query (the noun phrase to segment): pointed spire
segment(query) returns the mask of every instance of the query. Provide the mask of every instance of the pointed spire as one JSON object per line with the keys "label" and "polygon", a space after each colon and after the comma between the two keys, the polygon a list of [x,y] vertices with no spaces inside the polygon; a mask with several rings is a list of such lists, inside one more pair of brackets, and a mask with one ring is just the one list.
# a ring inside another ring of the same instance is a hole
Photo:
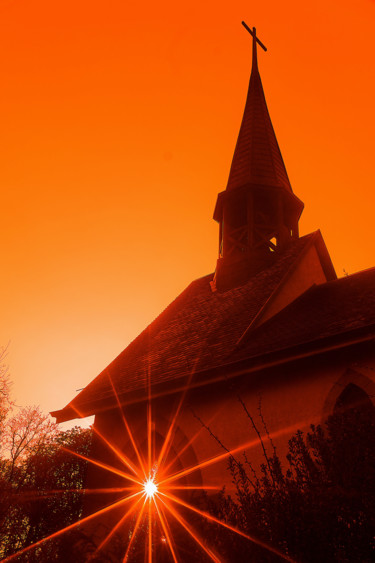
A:
{"label": "pointed spire", "polygon": [[252,71],[258,71],[257,51],[257,44],[256,29],[257,28],[253,27],[252,34],[253,39],[252,60]]}
{"label": "pointed spire", "polygon": [[293,194],[268,111],[258,68],[257,55],[257,44],[267,51],[263,44],[257,37],[255,28],[251,29],[242,22],[253,38],[252,67],[248,92],[244,113],[230,171],[227,189],[219,194],[214,213],[214,219],[219,222],[219,254],[215,277],[211,288],[222,291],[245,282],[250,276],[273,263],[284,251],[290,243],[298,238],[298,223],[303,207],[303,202]]}
{"label": "pointed spire", "polygon": [[227,190],[252,184],[284,188],[291,193],[292,190],[276,137],[268,111],[258,67],[257,56],[257,42],[265,51],[266,49],[256,35],[256,29],[250,30],[246,24],[242,22],[253,38],[252,61],[252,68],[247,98],[241,126],[232,162],[227,186]]}

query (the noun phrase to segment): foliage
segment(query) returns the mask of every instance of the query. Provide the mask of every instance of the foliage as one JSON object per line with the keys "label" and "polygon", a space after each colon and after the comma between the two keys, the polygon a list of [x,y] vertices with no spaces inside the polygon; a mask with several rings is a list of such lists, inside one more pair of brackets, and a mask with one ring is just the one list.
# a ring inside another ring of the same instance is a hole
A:
{"label": "foliage", "polygon": [[[58,426],[37,407],[27,407],[16,410],[10,396],[11,384],[5,359],[7,348],[0,348],[0,559],[15,553],[70,524],[79,520],[82,513],[83,488],[87,463],[71,453],[75,452],[85,456],[89,455],[91,444],[91,430],[84,430],[77,427],[65,432],[59,431]],[[74,530],[64,538],[49,541],[14,558],[15,561],[67,561],[67,544],[72,554],[72,544],[77,545],[74,561],[87,560],[86,556],[79,556],[82,540],[80,531]]]}
{"label": "foliage", "polygon": [[24,407],[14,415],[8,419],[2,434],[3,454],[9,461],[4,468],[7,473],[11,473],[8,480],[12,480],[12,475],[16,467],[21,465],[29,456],[34,455],[42,449],[49,443],[51,443],[58,432],[56,424],[49,420],[49,416],[42,413],[39,407]]}
{"label": "foliage", "polygon": [[[82,512],[82,501],[86,463],[66,450],[66,448],[84,455],[88,455],[91,441],[91,431],[76,427],[66,432],[54,432],[52,437],[50,433],[47,440],[38,439],[32,431],[33,439],[28,441],[27,456],[26,449],[14,460],[2,461],[1,484],[3,491],[1,502],[2,516],[0,523],[1,544],[0,555],[5,556],[16,552],[78,520]],[[22,556],[22,561],[47,561],[58,560],[58,549],[63,548],[63,541],[48,541],[41,547],[31,550]],[[42,428],[38,426],[41,438],[46,436],[45,432],[51,429],[46,423]],[[35,424],[29,424],[34,430],[40,420],[36,419]],[[21,430],[18,435],[24,436]]]}
{"label": "foliage", "polygon": [[[0,556],[4,557],[20,550],[78,519],[82,509],[82,494],[78,491],[83,488],[85,464],[63,448],[67,448],[87,455],[90,442],[90,431],[75,428],[66,432],[59,432],[56,424],[50,421],[48,415],[44,415],[38,407],[26,407],[7,419],[3,425],[1,437],[2,455],[0,462]],[[45,547],[36,549],[22,556],[22,561],[45,560],[53,560],[57,555],[56,542],[48,542]],[[3,384],[3,389],[10,389]]]}
{"label": "foliage", "polygon": [[[293,559],[302,563],[321,561],[360,562],[365,563],[375,560],[375,420],[373,413],[362,409],[350,408],[330,416],[325,426],[312,426],[307,435],[299,431],[289,440],[288,469],[284,470],[276,450],[270,455],[264,450],[265,461],[258,476],[247,458],[240,462],[230,457],[229,467],[237,493],[236,501],[222,493],[219,504],[213,505],[212,510],[225,521],[284,553]],[[217,547],[225,559],[232,562],[255,561],[260,562],[279,561],[280,557],[255,544],[221,533],[217,538]]]}
{"label": "foliage", "polygon": [[10,389],[11,385],[9,377],[8,368],[5,362],[6,353],[7,351],[5,347],[0,347],[0,454],[1,452],[2,440],[5,424],[6,419],[10,410],[12,406],[12,402],[10,396]]}

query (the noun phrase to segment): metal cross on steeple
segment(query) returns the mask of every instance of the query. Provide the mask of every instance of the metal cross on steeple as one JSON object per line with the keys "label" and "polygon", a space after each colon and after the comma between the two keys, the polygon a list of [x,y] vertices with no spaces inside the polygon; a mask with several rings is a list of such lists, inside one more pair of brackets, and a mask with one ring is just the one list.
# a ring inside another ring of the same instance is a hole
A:
{"label": "metal cross on steeple", "polygon": [[260,41],[256,35],[256,29],[257,28],[253,27],[252,31],[243,20],[241,23],[254,39],[254,44],[258,43],[263,49],[265,51],[267,51],[267,49],[264,44]]}

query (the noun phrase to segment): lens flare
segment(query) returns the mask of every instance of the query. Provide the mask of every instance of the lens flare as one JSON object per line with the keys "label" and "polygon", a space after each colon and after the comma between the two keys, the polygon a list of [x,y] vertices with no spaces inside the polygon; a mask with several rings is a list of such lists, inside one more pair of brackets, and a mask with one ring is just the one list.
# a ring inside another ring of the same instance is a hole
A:
{"label": "lens flare", "polygon": [[[101,469],[124,479],[124,487],[103,489],[85,489],[74,491],[87,494],[118,493],[118,497],[109,504],[65,527],[5,558],[4,563],[12,560],[75,528],[101,517],[111,511],[123,509],[95,550],[95,555],[107,548],[117,533],[121,535],[125,525],[130,527],[127,533],[129,540],[124,547],[124,563],[131,560],[139,547],[137,543],[143,534],[145,562],[152,563],[158,560],[158,546],[164,544],[164,549],[168,549],[173,563],[180,561],[179,545],[174,534],[175,525],[179,526],[185,535],[191,537],[201,551],[214,563],[220,563],[220,559],[196,530],[189,522],[189,514],[222,527],[290,563],[295,563],[292,558],[270,545],[217,518],[173,493],[203,490],[207,491],[221,489],[221,485],[205,484],[199,486],[189,482],[183,483],[180,479],[187,479],[195,472],[224,460],[238,452],[256,447],[260,441],[254,439],[233,448],[204,459],[193,465],[172,470],[178,458],[197,438],[205,425],[181,448],[169,457],[172,448],[175,431],[185,398],[184,390],[167,429],[160,449],[155,447],[154,436],[154,427],[150,378],[148,382],[148,399],[146,419],[147,445],[142,449],[126,418],[120,399],[110,377],[111,384],[124,425],[124,434],[130,438],[133,451],[132,453],[137,462],[132,461],[108,438],[94,428],[98,439],[104,442],[115,456],[117,464],[113,466],[100,460],[85,456],[64,447],[63,450]],[[272,438],[290,433],[304,425],[300,423],[281,429],[273,433]],[[49,491],[48,496],[59,493],[64,491]],[[27,500],[33,500],[33,493]],[[35,501],[40,497],[36,494]]]}
{"label": "lens flare", "polygon": [[146,497],[150,499],[154,497],[158,490],[158,486],[152,478],[149,478],[148,480],[144,482],[143,486]]}

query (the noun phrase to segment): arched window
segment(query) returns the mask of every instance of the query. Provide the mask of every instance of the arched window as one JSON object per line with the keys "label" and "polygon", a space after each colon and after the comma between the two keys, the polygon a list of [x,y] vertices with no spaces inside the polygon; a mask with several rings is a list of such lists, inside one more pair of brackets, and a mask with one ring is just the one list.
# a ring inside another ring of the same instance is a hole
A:
{"label": "arched window", "polygon": [[375,467],[375,407],[367,393],[360,387],[353,383],[348,383],[336,400],[332,415],[327,420],[331,446],[331,470],[343,489],[360,491],[365,490],[369,485],[367,481],[369,475],[373,475]]}
{"label": "arched window", "polygon": [[375,420],[375,407],[367,393],[357,385],[350,382],[344,389],[337,399],[334,408],[334,414],[340,413],[344,413],[350,410],[355,412],[362,416],[368,416]]}

